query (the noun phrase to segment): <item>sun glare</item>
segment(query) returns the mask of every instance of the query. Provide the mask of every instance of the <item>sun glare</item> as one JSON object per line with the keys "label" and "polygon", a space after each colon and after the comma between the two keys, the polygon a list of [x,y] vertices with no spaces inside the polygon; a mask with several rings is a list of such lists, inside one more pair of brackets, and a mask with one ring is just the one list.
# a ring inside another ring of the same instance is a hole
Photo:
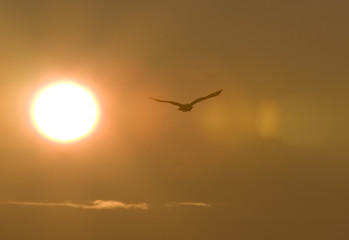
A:
{"label": "sun glare", "polygon": [[71,82],[59,82],[45,88],[39,92],[33,103],[32,111],[31,112],[33,120],[39,131],[51,139],[64,142],[77,140],[79,138],[89,133],[96,123],[98,115],[98,110],[97,105],[91,94],[87,90],[76,84]]}

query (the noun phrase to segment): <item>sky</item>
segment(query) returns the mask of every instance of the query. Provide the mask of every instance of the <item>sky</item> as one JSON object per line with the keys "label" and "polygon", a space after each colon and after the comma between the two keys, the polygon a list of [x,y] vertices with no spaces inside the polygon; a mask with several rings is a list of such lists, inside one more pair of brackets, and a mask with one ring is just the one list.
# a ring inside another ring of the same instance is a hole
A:
{"label": "sky", "polygon": [[[197,0],[155,1],[68,0],[52,1],[0,0],[0,110],[0,238],[8,240],[27,239],[233,239],[241,240],[258,239],[289,239],[310,240],[344,239],[348,236],[349,130],[348,126],[349,28],[348,2],[319,0],[267,1],[240,0],[222,1]],[[30,106],[38,89],[60,79],[70,79],[88,88],[97,99],[100,109],[100,119],[94,131],[85,138],[68,144],[54,142],[39,134],[30,119]],[[183,113],[170,104],[151,101],[149,97],[184,102],[188,102],[223,88],[219,96],[195,105],[191,112]]]}

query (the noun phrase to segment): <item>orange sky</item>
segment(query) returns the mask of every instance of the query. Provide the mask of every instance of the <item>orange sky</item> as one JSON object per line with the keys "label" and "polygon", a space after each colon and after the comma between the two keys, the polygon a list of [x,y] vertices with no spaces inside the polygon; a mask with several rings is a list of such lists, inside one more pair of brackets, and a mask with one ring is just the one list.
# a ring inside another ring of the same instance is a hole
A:
{"label": "orange sky", "polygon": [[[348,4],[344,1],[206,1],[110,1],[106,0],[46,1],[0,1],[0,107],[2,111],[0,121],[0,239],[247,239],[343,239],[347,232],[349,167],[348,88]],[[29,118],[29,107],[36,92],[43,86],[63,78],[69,78],[91,90],[98,101],[101,115],[99,123],[91,135],[75,143],[59,144],[44,138],[35,129]],[[149,97],[188,102],[223,88],[221,95],[196,105],[190,113],[179,113],[173,105],[149,101]]]}

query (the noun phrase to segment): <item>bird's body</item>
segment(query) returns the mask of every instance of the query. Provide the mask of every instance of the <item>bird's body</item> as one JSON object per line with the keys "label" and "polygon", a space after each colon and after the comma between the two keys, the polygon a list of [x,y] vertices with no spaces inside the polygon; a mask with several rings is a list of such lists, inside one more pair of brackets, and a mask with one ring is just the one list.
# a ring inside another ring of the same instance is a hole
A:
{"label": "bird's body", "polygon": [[192,110],[193,109],[193,105],[189,104],[184,104],[180,106],[178,110],[183,112],[187,112]]}
{"label": "bird's body", "polygon": [[204,97],[199,98],[195,100],[190,103],[186,104],[182,104],[177,102],[164,100],[161,100],[153,98],[150,97],[150,99],[160,102],[164,102],[169,103],[175,105],[179,107],[178,110],[184,112],[188,112],[192,110],[193,109],[193,105],[199,102],[209,98],[217,96],[221,93],[222,89],[220,90],[215,92]]}

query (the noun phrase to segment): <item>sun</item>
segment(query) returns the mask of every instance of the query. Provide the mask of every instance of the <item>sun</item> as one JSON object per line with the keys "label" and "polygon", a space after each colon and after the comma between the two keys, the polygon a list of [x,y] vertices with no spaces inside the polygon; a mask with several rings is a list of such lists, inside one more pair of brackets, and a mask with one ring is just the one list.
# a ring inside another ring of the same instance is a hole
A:
{"label": "sun", "polygon": [[31,111],[32,118],[39,132],[53,140],[63,142],[67,142],[76,140],[88,134],[96,124],[98,116],[98,108],[92,94],[84,88],[73,82],[64,81],[55,83],[41,90],[34,99]]}

